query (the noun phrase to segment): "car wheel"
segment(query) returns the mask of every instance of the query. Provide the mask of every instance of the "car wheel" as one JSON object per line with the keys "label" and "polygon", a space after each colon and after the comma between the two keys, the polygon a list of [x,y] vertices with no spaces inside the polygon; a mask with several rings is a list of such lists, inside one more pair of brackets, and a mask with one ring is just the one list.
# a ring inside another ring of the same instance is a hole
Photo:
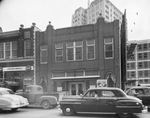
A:
{"label": "car wheel", "polygon": [[18,110],[18,108],[12,108],[11,110],[14,112]]}
{"label": "car wheel", "polygon": [[132,113],[120,113],[118,114],[119,118],[131,118],[132,117]]}
{"label": "car wheel", "polygon": [[71,105],[65,105],[62,110],[64,115],[69,116],[76,114],[75,113],[75,112],[73,108]]}
{"label": "car wheel", "polygon": [[49,109],[50,107],[50,102],[48,100],[44,100],[42,103],[42,108],[45,109]]}

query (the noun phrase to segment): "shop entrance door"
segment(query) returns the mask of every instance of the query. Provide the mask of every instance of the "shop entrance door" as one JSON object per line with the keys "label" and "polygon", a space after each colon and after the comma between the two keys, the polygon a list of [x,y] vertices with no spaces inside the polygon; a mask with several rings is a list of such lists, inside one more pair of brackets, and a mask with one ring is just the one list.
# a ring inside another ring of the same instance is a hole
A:
{"label": "shop entrance door", "polygon": [[73,95],[78,95],[83,94],[84,88],[84,83],[82,82],[73,82],[71,83],[70,84],[70,94]]}

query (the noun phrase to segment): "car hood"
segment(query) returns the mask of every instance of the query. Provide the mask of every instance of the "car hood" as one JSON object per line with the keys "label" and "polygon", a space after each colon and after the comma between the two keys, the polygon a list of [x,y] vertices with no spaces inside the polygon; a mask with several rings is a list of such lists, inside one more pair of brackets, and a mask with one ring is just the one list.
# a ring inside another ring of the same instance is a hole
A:
{"label": "car hood", "polygon": [[6,94],[4,95],[3,96],[3,97],[8,99],[11,100],[19,100],[23,99],[23,97],[18,95]]}

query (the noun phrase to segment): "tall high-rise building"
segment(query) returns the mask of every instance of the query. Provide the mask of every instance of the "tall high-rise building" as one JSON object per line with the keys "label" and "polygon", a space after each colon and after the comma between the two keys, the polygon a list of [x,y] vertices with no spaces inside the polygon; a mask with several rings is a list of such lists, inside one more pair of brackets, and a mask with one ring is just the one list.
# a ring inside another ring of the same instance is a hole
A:
{"label": "tall high-rise building", "polygon": [[128,52],[127,63],[127,78],[128,82],[126,88],[129,88],[133,86],[137,86],[138,84],[142,85],[143,84],[150,84],[150,39],[145,39],[147,40],[140,40],[128,41],[128,48],[129,46],[128,50],[129,54]]}
{"label": "tall high-rise building", "polygon": [[81,7],[75,10],[75,12],[72,16],[72,26],[78,26],[88,24],[92,24],[96,23],[98,18],[101,17],[103,17],[104,18],[106,22],[111,22],[117,19],[118,19],[121,25],[122,17],[123,13],[114,5],[108,0],[95,0],[90,3],[89,0],[88,1],[88,7],[89,8],[85,9]]}

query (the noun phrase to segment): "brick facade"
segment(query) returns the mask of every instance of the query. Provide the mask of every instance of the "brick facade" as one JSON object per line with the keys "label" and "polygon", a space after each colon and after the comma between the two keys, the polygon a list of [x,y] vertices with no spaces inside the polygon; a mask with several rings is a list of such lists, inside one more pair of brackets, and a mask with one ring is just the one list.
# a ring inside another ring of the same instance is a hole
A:
{"label": "brick facade", "polygon": [[84,92],[90,87],[96,86],[97,80],[107,80],[107,86],[112,86],[120,88],[120,74],[121,76],[120,69],[120,37],[119,22],[120,21],[116,20],[110,23],[106,23],[103,18],[99,18],[96,24],[75,27],[71,27],[59,29],[54,29],[50,23],[44,32],[37,32],[36,35],[36,83],[42,85],[46,91],[50,93],[57,92],[63,92],[66,94],[73,95]]}

